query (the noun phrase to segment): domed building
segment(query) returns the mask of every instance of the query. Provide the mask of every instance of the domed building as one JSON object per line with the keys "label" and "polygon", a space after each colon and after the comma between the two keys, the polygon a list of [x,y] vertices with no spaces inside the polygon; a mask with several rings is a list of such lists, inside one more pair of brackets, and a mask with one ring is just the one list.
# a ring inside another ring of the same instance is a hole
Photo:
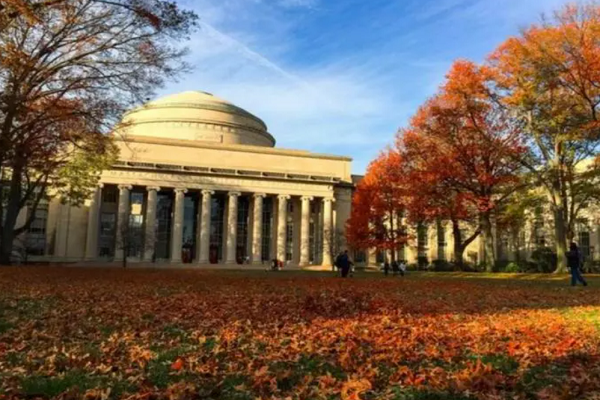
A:
{"label": "domed building", "polygon": [[331,266],[333,252],[343,245],[343,230],[350,213],[352,187],[351,158],[275,148],[276,141],[263,121],[249,112],[209,93],[190,91],[154,100],[129,112],[114,134],[120,151],[119,161],[111,169],[104,172],[95,194],[85,207],[76,208],[54,201],[49,204],[44,236],[46,259],[65,262],[91,261],[100,262],[120,261],[126,254],[129,260],[147,263],[235,264],[246,263],[262,264],[274,259],[301,266],[318,265]]}

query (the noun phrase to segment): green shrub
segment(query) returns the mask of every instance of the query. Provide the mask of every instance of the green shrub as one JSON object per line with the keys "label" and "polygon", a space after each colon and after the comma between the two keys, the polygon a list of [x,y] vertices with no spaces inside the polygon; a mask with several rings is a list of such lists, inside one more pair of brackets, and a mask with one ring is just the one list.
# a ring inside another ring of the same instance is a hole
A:
{"label": "green shrub", "polygon": [[432,269],[433,271],[442,272],[447,272],[454,271],[454,265],[445,260],[434,260],[432,264]]}
{"label": "green shrub", "polygon": [[589,273],[600,273],[600,261],[594,260],[587,260],[585,263],[584,268],[585,266],[585,271]]}
{"label": "green shrub", "polygon": [[417,271],[419,270],[418,265],[419,264],[413,263],[409,264],[407,264],[407,270],[412,271]]}
{"label": "green shrub", "polygon": [[532,253],[531,257],[533,261],[536,265],[537,272],[546,273],[552,272],[556,269],[557,263],[557,254],[547,247],[537,249]]}
{"label": "green shrub", "polygon": [[503,271],[507,273],[518,273],[523,272],[521,266],[518,264],[514,262],[510,262],[505,266]]}

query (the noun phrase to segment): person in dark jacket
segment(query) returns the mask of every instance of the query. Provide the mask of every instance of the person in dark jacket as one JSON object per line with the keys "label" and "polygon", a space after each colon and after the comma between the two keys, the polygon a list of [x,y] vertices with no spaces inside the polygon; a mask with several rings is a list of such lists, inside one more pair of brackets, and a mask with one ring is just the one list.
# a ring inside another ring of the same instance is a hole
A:
{"label": "person in dark jacket", "polygon": [[575,242],[570,244],[570,249],[567,253],[567,260],[571,275],[571,285],[576,287],[577,281],[581,282],[584,286],[588,286],[586,281],[581,274],[582,265],[582,261],[581,254]]}
{"label": "person in dark jacket", "polygon": [[349,256],[348,257],[348,252],[346,249],[346,251],[338,256],[335,263],[338,269],[341,270],[341,275],[344,279],[345,278],[347,277],[350,271],[351,266],[351,262]]}
{"label": "person in dark jacket", "polygon": [[388,276],[390,268],[390,265],[386,260],[383,265],[383,268],[385,276]]}

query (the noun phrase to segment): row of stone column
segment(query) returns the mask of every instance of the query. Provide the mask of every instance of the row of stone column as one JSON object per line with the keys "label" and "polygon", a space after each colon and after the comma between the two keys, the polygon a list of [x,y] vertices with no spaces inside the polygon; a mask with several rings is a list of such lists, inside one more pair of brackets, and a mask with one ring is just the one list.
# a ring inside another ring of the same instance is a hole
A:
{"label": "row of stone column", "polygon": [[[209,264],[210,233],[212,190],[202,190],[202,204],[200,210],[200,224],[197,234],[198,251],[197,264]],[[173,218],[171,257],[171,263],[180,263],[183,243],[184,201],[187,189],[176,188]],[[147,199],[145,225],[144,261],[152,262],[158,195],[161,187],[147,187]],[[103,184],[100,184],[90,203],[87,237],[86,258],[91,261],[97,258],[99,221]],[[236,263],[238,203],[240,192],[232,191],[228,193],[227,240],[225,256],[225,263],[230,264]],[[252,244],[251,252],[253,263],[262,264],[262,230],[263,200],[267,195],[263,193],[254,193]],[[309,242],[310,218],[310,202],[314,199],[309,196],[302,196],[301,201],[300,266],[305,266],[309,264],[310,247]],[[277,259],[284,261],[286,256],[287,222],[287,205],[290,195],[280,194],[278,198],[277,247]],[[332,220],[332,208],[333,198],[323,198],[323,237],[324,242],[322,264],[329,267],[332,262],[331,250]],[[123,224],[129,224],[130,196],[131,185],[118,185],[119,191],[116,242],[122,243]],[[124,250],[118,246],[115,250],[115,259],[120,260],[124,257]]]}

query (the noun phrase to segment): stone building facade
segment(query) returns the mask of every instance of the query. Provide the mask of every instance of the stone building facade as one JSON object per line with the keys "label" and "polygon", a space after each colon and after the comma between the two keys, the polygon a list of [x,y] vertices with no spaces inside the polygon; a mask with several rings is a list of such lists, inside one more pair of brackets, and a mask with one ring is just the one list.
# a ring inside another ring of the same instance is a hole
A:
{"label": "stone building facade", "polygon": [[22,240],[30,261],[87,262],[120,261],[126,255],[130,261],[208,264],[264,263],[276,258],[298,266],[319,265],[330,266],[334,252],[343,245],[343,229],[350,214],[352,189],[351,158],[275,148],[275,140],[261,120],[248,112],[208,93],[190,91],[158,99],[130,112],[124,117],[123,126],[114,136],[120,151],[120,159],[110,170],[104,171],[94,195],[83,207],[72,207],[55,199],[41,207],[32,227]]}
{"label": "stone building facade", "polygon": [[[361,177],[351,175],[351,158],[275,148],[275,140],[262,120],[235,105],[204,92],[190,91],[158,99],[128,113],[115,137],[120,153],[119,161],[103,174],[92,198],[81,207],[73,207],[56,199],[41,205],[28,232],[18,239],[17,247],[21,248],[29,261],[72,262],[117,262],[126,256],[131,262],[187,264],[261,264],[277,258],[295,266],[331,266],[335,253],[345,248],[345,224],[350,215],[352,192]],[[553,245],[551,219],[533,211],[516,237],[506,232],[496,232],[497,259],[505,261],[527,260],[537,248]],[[453,261],[453,239],[450,223],[440,222],[426,226],[408,227],[412,241],[398,250],[398,257],[412,264],[421,259],[429,261]],[[600,260],[600,219],[598,210],[590,210],[577,228],[577,239],[587,260]],[[378,266],[391,255],[371,250],[354,250],[352,255],[358,265]],[[475,239],[464,252],[464,260],[474,264],[480,262],[483,251],[481,242]],[[29,211],[24,209],[18,219],[24,222]]]}

